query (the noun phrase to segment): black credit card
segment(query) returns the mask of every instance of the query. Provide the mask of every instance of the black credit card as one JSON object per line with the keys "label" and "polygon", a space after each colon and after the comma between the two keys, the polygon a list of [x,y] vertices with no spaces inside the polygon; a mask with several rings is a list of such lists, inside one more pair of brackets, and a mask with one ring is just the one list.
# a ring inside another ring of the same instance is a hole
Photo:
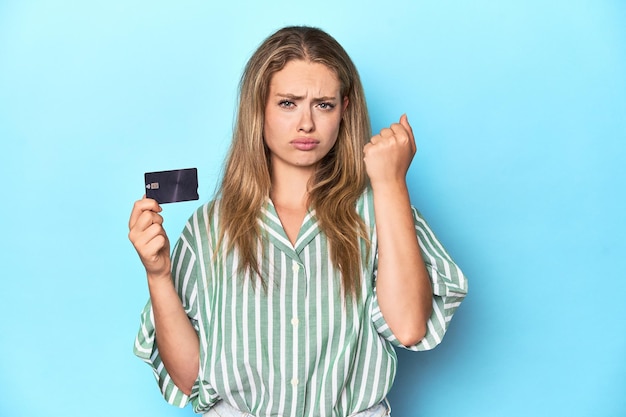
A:
{"label": "black credit card", "polygon": [[146,197],[156,200],[159,204],[195,200],[199,200],[198,189],[197,168],[184,169],[164,171],[152,172],[144,173],[145,181]]}

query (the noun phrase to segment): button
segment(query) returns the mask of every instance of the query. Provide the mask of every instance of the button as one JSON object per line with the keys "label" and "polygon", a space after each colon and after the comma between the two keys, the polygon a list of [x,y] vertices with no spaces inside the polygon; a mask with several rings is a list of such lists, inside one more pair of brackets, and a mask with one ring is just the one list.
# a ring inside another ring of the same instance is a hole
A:
{"label": "button", "polygon": [[291,381],[291,384],[294,386],[298,385],[299,382],[297,378],[293,378]]}
{"label": "button", "polygon": [[298,318],[297,317],[293,317],[291,321],[291,323],[294,327],[298,326],[299,322]]}
{"label": "button", "polygon": [[297,274],[298,273],[300,268],[299,264],[295,263],[293,263],[292,270],[294,274]]}

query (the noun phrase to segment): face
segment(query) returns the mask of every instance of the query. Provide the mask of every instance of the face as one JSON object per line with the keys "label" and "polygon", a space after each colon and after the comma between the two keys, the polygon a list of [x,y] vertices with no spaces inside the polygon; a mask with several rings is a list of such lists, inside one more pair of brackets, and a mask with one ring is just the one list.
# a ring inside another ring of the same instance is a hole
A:
{"label": "face", "polygon": [[275,73],[270,80],[268,99],[266,103],[264,125],[264,140],[271,154],[272,171],[274,175],[294,169],[313,171],[316,165],[333,147],[337,139],[342,115],[348,103],[347,97],[340,97],[340,83],[334,72],[322,64],[297,60],[288,62],[283,69]]}

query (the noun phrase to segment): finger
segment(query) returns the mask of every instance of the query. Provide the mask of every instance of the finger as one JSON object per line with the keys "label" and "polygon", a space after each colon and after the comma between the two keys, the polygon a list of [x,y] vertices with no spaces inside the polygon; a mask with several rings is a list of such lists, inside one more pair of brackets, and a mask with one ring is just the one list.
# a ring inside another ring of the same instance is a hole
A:
{"label": "finger", "polygon": [[143,212],[141,216],[138,219],[135,225],[135,229],[140,231],[144,231],[154,224],[161,226],[163,223],[163,217],[159,214],[148,210]]}
{"label": "finger", "polygon": [[370,140],[369,144],[374,145],[376,145],[382,139],[380,135],[374,135]]}
{"label": "finger", "polygon": [[413,134],[412,128],[409,122],[408,123],[408,118],[406,114],[403,114],[400,119],[400,124],[404,126],[407,131],[411,134]]}
{"label": "finger", "polygon": [[381,130],[379,134],[381,138],[386,138],[390,137],[394,135],[394,132],[392,128],[387,127],[382,129]]}
{"label": "finger", "polygon": [[156,201],[152,199],[146,198],[145,195],[142,199],[135,202],[132,209],[129,221],[129,229],[132,229],[140,216],[146,211],[151,211],[157,213],[161,212],[163,210]]}
{"label": "finger", "polygon": [[131,242],[138,250],[158,234],[166,234],[162,226],[163,222],[163,218],[159,215],[150,211],[146,211],[139,217],[134,226],[134,227],[129,230],[128,237]]}
{"label": "finger", "polygon": [[161,225],[157,223],[153,223],[144,230],[140,231],[134,228],[129,234],[129,237],[140,256],[144,258],[155,255],[165,244],[167,237],[165,232]]}
{"label": "finger", "polygon": [[416,150],[415,143],[412,133],[404,124],[400,123],[394,123],[391,127],[395,133],[395,137],[400,141],[408,145],[410,149],[413,154]]}
{"label": "finger", "polygon": [[367,157],[367,155],[371,147],[375,145],[370,141],[370,142],[364,145],[363,150],[363,158],[366,159]]}
{"label": "finger", "polygon": [[401,117],[399,122],[391,125],[391,129],[393,130],[396,135],[399,134],[406,134],[409,138],[413,137],[413,132],[411,127],[407,119],[405,114],[404,113]]}
{"label": "finger", "polygon": [[156,236],[146,243],[144,247],[145,251],[144,256],[147,258],[157,256],[161,250],[165,248],[167,243],[167,240],[165,236],[160,234]]}
{"label": "finger", "polygon": [[406,113],[401,116],[400,120],[400,124],[406,129],[409,135],[410,141],[411,142],[413,151],[416,151],[416,144],[413,131],[411,126],[408,120]]}
{"label": "finger", "polygon": [[[138,244],[145,249],[147,253],[152,254],[157,253],[159,249],[163,247],[166,238],[166,234],[164,230],[161,225],[155,223],[149,226],[139,238]],[[160,244],[157,242],[161,242]]]}

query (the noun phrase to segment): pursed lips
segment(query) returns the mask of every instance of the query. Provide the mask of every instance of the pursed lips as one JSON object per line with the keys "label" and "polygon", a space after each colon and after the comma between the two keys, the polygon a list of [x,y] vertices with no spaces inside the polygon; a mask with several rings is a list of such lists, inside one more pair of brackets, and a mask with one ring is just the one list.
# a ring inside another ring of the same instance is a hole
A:
{"label": "pursed lips", "polygon": [[294,139],[291,143],[296,149],[305,151],[310,150],[316,147],[319,143],[319,141],[311,138],[297,138],[299,139]]}

